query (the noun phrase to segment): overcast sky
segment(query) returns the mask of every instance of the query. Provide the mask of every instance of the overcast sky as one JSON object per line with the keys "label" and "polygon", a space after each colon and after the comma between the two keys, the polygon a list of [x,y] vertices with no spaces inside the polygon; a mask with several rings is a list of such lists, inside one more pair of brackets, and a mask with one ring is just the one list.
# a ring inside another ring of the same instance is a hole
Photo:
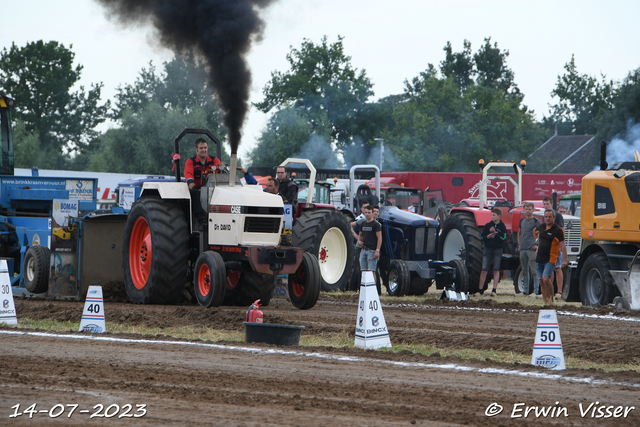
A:
{"label": "overcast sky", "polygon": [[[344,48],[356,69],[364,69],[374,85],[374,100],[402,92],[404,80],[416,76],[431,63],[437,66],[444,58],[443,46],[450,40],[455,51],[462,51],[464,39],[471,41],[473,53],[490,37],[501,49],[510,51],[507,64],[515,72],[515,81],[525,96],[524,103],[534,110],[539,118],[548,114],[548,104],[554,102],[550,94],[564,66],[574,53],[578,72],[598,76],[602,73],[612,80],[621,80],[632,70],[640,67],[640,31],[638,27],[640,4],[639,0],[581,1],[460,0],[456,1],[405,0],[389,1],[377,0],[279,0],[261,14],[267,25],[262,42],[254,45],[248,59],[253,78],[251,102],[262,100],[262,90],[273,70],[288,71],[286,56],[292,46],[299,49],[304,37],[318,43],[324,34],[334,43],[339,35],[344,36]],[[102,8],[91,0],[22,0],[2,3],[2,30],[0,34],[0,47],[23,46],[29,41],[56,40],[75,51],[77,63],[84,65],[81,83],[88,87],[91,83],[104,82],[103,99],[112,99],[118,86],[134,82],[140,70],[152,60],[159,70],[174,54],[156,46],[150,28],[123,28],[108,20]],[[241,157],[253,146],[268,117],[252,108],[245,126],[239,153]],[[168,135],[168,142],[176,136]]]}

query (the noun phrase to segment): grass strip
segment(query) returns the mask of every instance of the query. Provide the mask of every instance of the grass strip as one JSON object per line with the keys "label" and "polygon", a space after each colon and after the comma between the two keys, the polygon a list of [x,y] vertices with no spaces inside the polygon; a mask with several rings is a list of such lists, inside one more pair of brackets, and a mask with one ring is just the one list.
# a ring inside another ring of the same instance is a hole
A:
{"label": "grass strip", "polygon": [[[108,332],[116,334],[135,334],[155,337],[159,336],[190,340],[197,340],[215,342],[223,341],[238,342],[244,342],[244,335],[242,331],[219,330],[202,327],[189,326],[172,328],[152,328],[136,325],[129,325],[107,322],[106,327]],[[519,365],[530,365],[532,356],[505,351],[466,349],[455,349],[441,348],[426,344],[398,344],[389,349],[379,350],[397,353],[404,351],[427,356],[435,356],[446,357],[452,355],[464,360],[472,360],[489,361]],[[302,335],[300,342],[300,347],[319,347],[350,348],[354,346],[354,339],[346,330],[339,332],[323,332],[318,335]],[[34,320],[27,318],[21,318],[19,325],[10,327],[17,329],[34,329],[45,332],[78,332],[80,322],[43,320]],[[584,370],[595,369],[605,372],[618,372],[631,371],[640,372],[640,362],[636,364],[603,364],[577,358],[565,356],[565,364],[567,368]]]}

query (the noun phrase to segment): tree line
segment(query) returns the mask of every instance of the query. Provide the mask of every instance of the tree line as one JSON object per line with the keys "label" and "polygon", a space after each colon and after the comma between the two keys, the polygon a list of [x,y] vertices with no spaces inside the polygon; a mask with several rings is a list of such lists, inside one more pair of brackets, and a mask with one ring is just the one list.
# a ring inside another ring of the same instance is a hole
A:
{"label": "tree line", "polygon": [[[308,157],[319,167],[337,168],[359,163],[378,163],[381,138],[385,144],[385,169],[432,171],[475,171],[478,159],[523,159],[557,130],[561,134],[596,134],[605,141],[625,132],[630,122],[640,123],[640,67],[618,82],[579,73],[573,55],[550,93],[557,101],[540,122],[523,102],[524,98],[507,63],[509,53],[488,37],[476,52],[465,39],[462,51],[455,52],[450,42],[443,47],[444,59],[436,66],[430,63],[418,76],[405,80],[403,93],[372,101],[374,84],[364,71],[354,67],[340,36],[331,44],[325,35],[317,44],[305,38],[299,48],[292,48],[286,57],[290,68],[286,71],[273,71],[263,90],[263,99],[253,107],[271,116],[245,161],[254,166],[274,166],[288,157]],[[225,141],[222,113],[211,89],[207,87],[205,66],[191,54],[177,55],[158,70],[153,63],[142,69],[134,82],[118,87],[114,101],[101,102],[102,82],[73,90],[84,67],[72,65],[75,58],[72,48],[54,41],[39,41],[2,49],[0,53],[0,89],[17,101],[14,113],[15,166],[107,172],[169,174],[173,149],[172,139],[185,128],[207,128]],[[95,128],[109,119],[117,125],[101,133]],[[227,151],[223,148],[223,161],[228,159]],[[190,147],[182,150],[191,155]]]}

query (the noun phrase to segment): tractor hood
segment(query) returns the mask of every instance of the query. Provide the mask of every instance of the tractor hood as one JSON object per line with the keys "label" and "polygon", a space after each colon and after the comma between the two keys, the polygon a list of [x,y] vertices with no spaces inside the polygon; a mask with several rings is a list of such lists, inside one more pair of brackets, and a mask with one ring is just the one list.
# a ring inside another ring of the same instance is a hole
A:
{"label": "tractor hood", "polygon": [[211,205],[241,206],[254,207],[267,207],[278,208],[279,215],[282,215],[282,211],[284,204],[280,196],[262,191],[261,186],[253,186],[250,185],[246,186],[233,187],[221,186],[216,187],[210,202]]}
{"label": "tractor hood", "polygon": [[439,223],[436,221],[427,217],[414,213],[402,210],[395,206],[381,206],[380,209],[379,222],[387,222],[391,224],[398,224],[415,227],[425,226],[432,227],[438,227]]}

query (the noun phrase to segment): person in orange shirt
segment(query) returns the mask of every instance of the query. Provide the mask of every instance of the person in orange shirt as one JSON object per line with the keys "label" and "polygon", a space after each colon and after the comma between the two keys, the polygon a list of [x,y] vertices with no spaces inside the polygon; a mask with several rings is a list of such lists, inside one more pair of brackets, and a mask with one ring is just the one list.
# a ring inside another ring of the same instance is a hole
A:
{"label": "person in orange shirt", "polygon": [[[554,269],[561,251],[566,254],[566,246],[562,229],[555,223],[555,212],[551,209],[547,209],[544,214],[545,223],[537,227],[534,232],[537,238],[536,245],[537,250],[536,263],[537,276],[545,305],[553,304],[554,300],[553,284],[552,280]],[[566,259],[562,259],[562,266],[566,267],[567,263]]]}

